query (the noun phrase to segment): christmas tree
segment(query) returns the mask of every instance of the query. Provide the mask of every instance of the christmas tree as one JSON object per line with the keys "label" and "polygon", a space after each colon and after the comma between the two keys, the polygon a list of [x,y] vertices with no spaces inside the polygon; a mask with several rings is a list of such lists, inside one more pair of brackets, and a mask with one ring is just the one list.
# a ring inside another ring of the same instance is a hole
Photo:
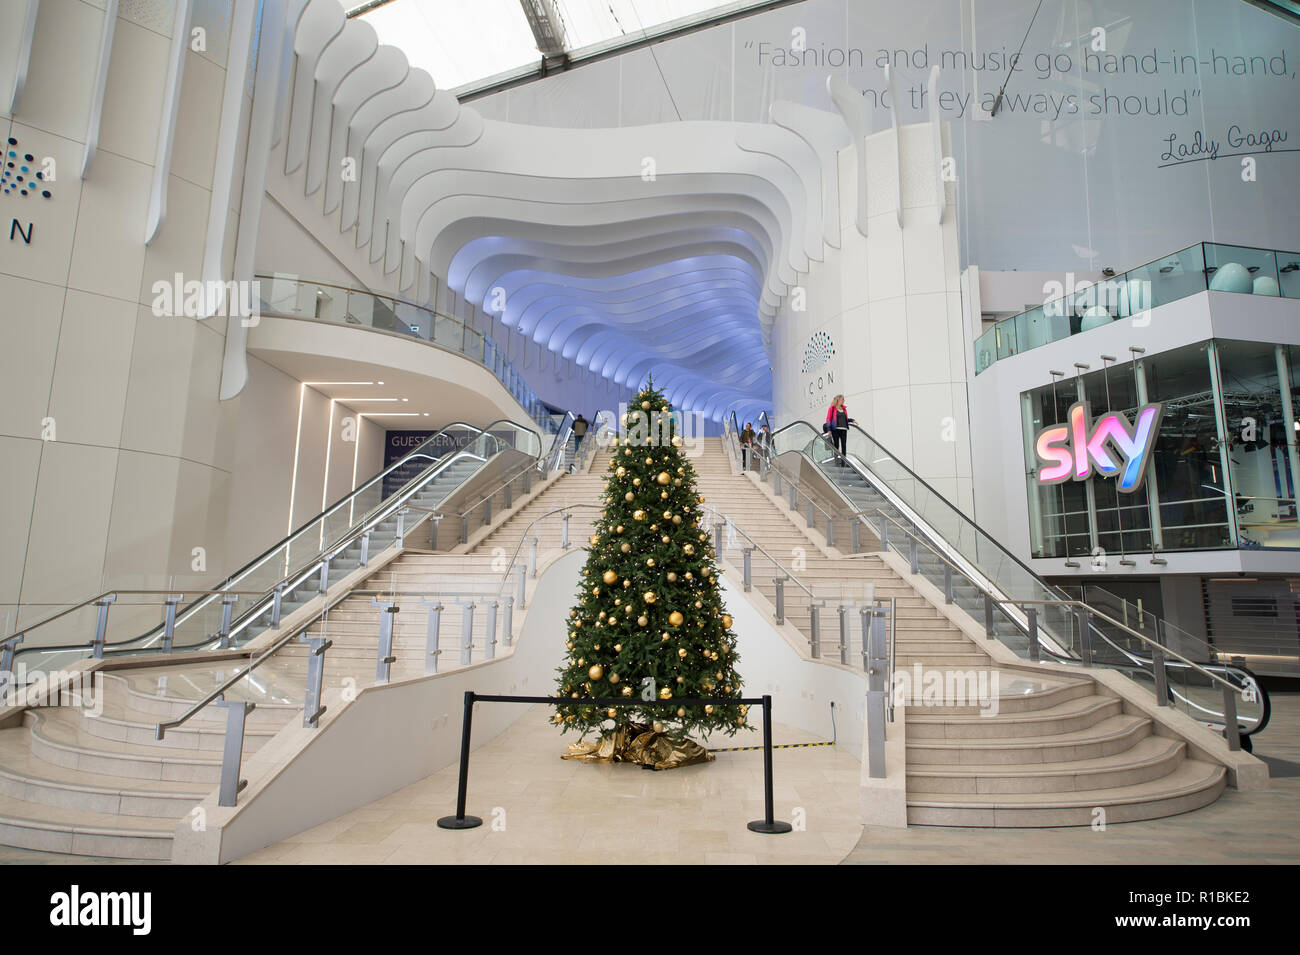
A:
{"label": "christmas tree", "polygon": [[590,541],[576,606],[569,613],[566,660],[558,670],[557,696],[576,701],[556,708],[555,723],[583,734],[599,733],[599,742],[570,746],[570,756],[638,761],[662,768],[710,758],[685,736],[719,730],[731,735],[747,723],[743,704],[601,707],[581,702],[583,698],[676,699],[742,696],[732,618],[725,613],[712,543],[699,509],[696,477],[670,407],[651,379],[630,405],[605,478],[604,512]]}

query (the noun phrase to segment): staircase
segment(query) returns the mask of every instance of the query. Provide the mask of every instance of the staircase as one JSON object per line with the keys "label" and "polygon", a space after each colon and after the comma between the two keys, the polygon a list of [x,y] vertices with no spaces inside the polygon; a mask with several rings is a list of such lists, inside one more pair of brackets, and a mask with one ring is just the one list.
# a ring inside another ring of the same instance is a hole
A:
{"label": "staircase", "polygon": [[[705,441],[705,454],[695,461],[702,493],[776,558],[786,564],[799,546],[805,550],[808,570],[800,575],[818,596],[834,598],[838,581],[841,600],[830,599],[821,621],[822,658],[837,661],[839,638],[836,603],[852,604],[869,584],[877,598],[894,598],[897,612],[895,670],[910,677],[905,713],[908,821],[912,824],[975,827],[1078,826],[1156,818],[1194,810],[1215,801],[1227,786],[1224,766],[1189,757],[1186,742],[1169,734],[1083,673],[1074,674],[1055,668],[999,668],[979,646],[877,556],[834,557],[805,529],[804,522],[775,506],[750,476],[732,475],[730,458],[720,440]],[[852,470],[826,465],[859,508],[880,507],[900,520],[903,516]],[[785,590],[785,618],[809,637],[808,595],[787,583]],[[974,588],[956,588],[954,603],[973,613],[983,605]],[[861,668],[861,644],[852,625],[849,665]],[[754,588],[773,601],[775,584],[754,572]],[[925,694],[925,677],[933,673],[943,679],[943,691]],[[921,575],[942,580],[942,567],[928,568],[922,558]],[[725,554],[737,566],[739,550]],[[862,546],[871,546],[864,529]]]}
{"label": "staircase", "polygon": [[[136,860],[170,860],[173,828],[219,783],[226,710],[212,705],[159,741],[154,739],[157,722],[177,717],[248,663],[241,657],[229,660],[134,668],[103,673],[102,689],[86,706],[103,705],[99,716],[80,706],[30,707],[0,732],[0,845],[69,854]],[[358,588],[435,591],[478,601],[469,663],[486,659],[485,610],[480,594],[495,593],[501,582],[502,548],[512,552],[532,518],[568,503],[590,503],[600,499],[608,452],[600,452],[590,474],[564,475],[464,554],[407,550]],[[244,758],[255,752],[291,720],[301,720],[308,648],[295,640],[227,693],[227,699],[254,701],[244,741]],[[326,655],[324,681],[326,688],[375,683],[380,610],[363,597],[347,597],[309,627],[306,636],[327,636],[333,643]],[[393,680],[424,674],[427,616],[417,598],[404,599],[394,627]],[[461,668],[462,605],[451,595],[442,599],[438,672]],[[472,465],[452,468],[412,500],[418,506],[432,506],[473,470]],[[583,508],[571,517],[570,540],[573,547],[583,547],[599,511]],[[558,551],[560,538],[558,516],[538,524],[539,552]],[[372,555],[392,543],[396,523],[390,522],[371,532]],[[334,580],[359,564],[350,551],[330,569]],[[284,601],[284,615],[316,593],[304,587],[295,601]],[[493,650],[497,657],[509,652],[500,636]],[[521,628],[523,612],[514,612],[514,632]]]}

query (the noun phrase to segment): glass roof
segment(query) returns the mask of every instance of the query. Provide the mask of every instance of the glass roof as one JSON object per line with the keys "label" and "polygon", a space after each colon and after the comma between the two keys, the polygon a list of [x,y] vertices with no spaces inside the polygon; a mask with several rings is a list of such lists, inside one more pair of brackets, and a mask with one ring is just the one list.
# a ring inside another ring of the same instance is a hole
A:
{"label": "glass roof", "polygon": [[[381,42],[401,48],[413,66],[427,70],[439,88],[454,90],[494,76],[535,65],[542,59],[520,0],[393,0],[370,9],[355,1],[348,6],[375,29]],[[754,5],[759,1],[718,3],[711,0],[551,0],[564,24],[566,50],[573,51],[625,37],[639,38],[644,32],[682,18],[699,18],[711,11],[730,11]]]}

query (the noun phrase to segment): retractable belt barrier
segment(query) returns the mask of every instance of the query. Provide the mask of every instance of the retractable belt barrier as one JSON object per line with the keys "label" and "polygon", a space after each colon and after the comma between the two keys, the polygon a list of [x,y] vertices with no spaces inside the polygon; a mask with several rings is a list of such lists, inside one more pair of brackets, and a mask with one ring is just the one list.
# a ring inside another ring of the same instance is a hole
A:
{"label": "retractable belt barrier", "polygon": [[769,694],[758,698],[685,698],[644,700],[623,698],[581,698],[575,702],[569,698],[522,696],[482,695],[466,690],[465,697],[456,814],[438,819],[437,824],[440,828],[457,830],[475,828],[482,825],[481,817],[466,815],[467,786],[473,706],[476,702],[489,703],[520,703],[559,706],[587,705],[603,707],[634,707],[642,710],[654,707],[692,705],[761,705],[763,709],[765,818],[749,822],[746,827],[751,831],[768,834],[778,834],[792,831],[792,824],[774,819],[771,719],[772,698]]}

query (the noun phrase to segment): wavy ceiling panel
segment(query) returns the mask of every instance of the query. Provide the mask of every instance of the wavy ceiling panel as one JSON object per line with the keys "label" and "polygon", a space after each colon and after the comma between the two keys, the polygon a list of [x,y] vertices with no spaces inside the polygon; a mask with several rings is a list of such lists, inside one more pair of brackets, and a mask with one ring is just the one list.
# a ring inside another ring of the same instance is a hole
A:
{"label": "wavy ceiling panel", "polygon": [[[439,282],[544,348],[624,386],[636,387],[652,372],[676,406],[717,418],[732,410],[749,418],[771,402],[770,327],[785,296],[840,237],[836,152],[853,141],[841,117],[785,102],[773,105],[772,124],[689,122],[611,129],[556,129],[490,121],[461,105],[395,49],[380,45],[365,20],[345,21],[337,0],[293,0],[288,9],[294,63],[284,84],[285,174],[297,174],[307,195],[319,194],[323,214],[340,209],[340,227],[408,293],[420,298]],[[351,177],[336,174],[351,159]]]}

